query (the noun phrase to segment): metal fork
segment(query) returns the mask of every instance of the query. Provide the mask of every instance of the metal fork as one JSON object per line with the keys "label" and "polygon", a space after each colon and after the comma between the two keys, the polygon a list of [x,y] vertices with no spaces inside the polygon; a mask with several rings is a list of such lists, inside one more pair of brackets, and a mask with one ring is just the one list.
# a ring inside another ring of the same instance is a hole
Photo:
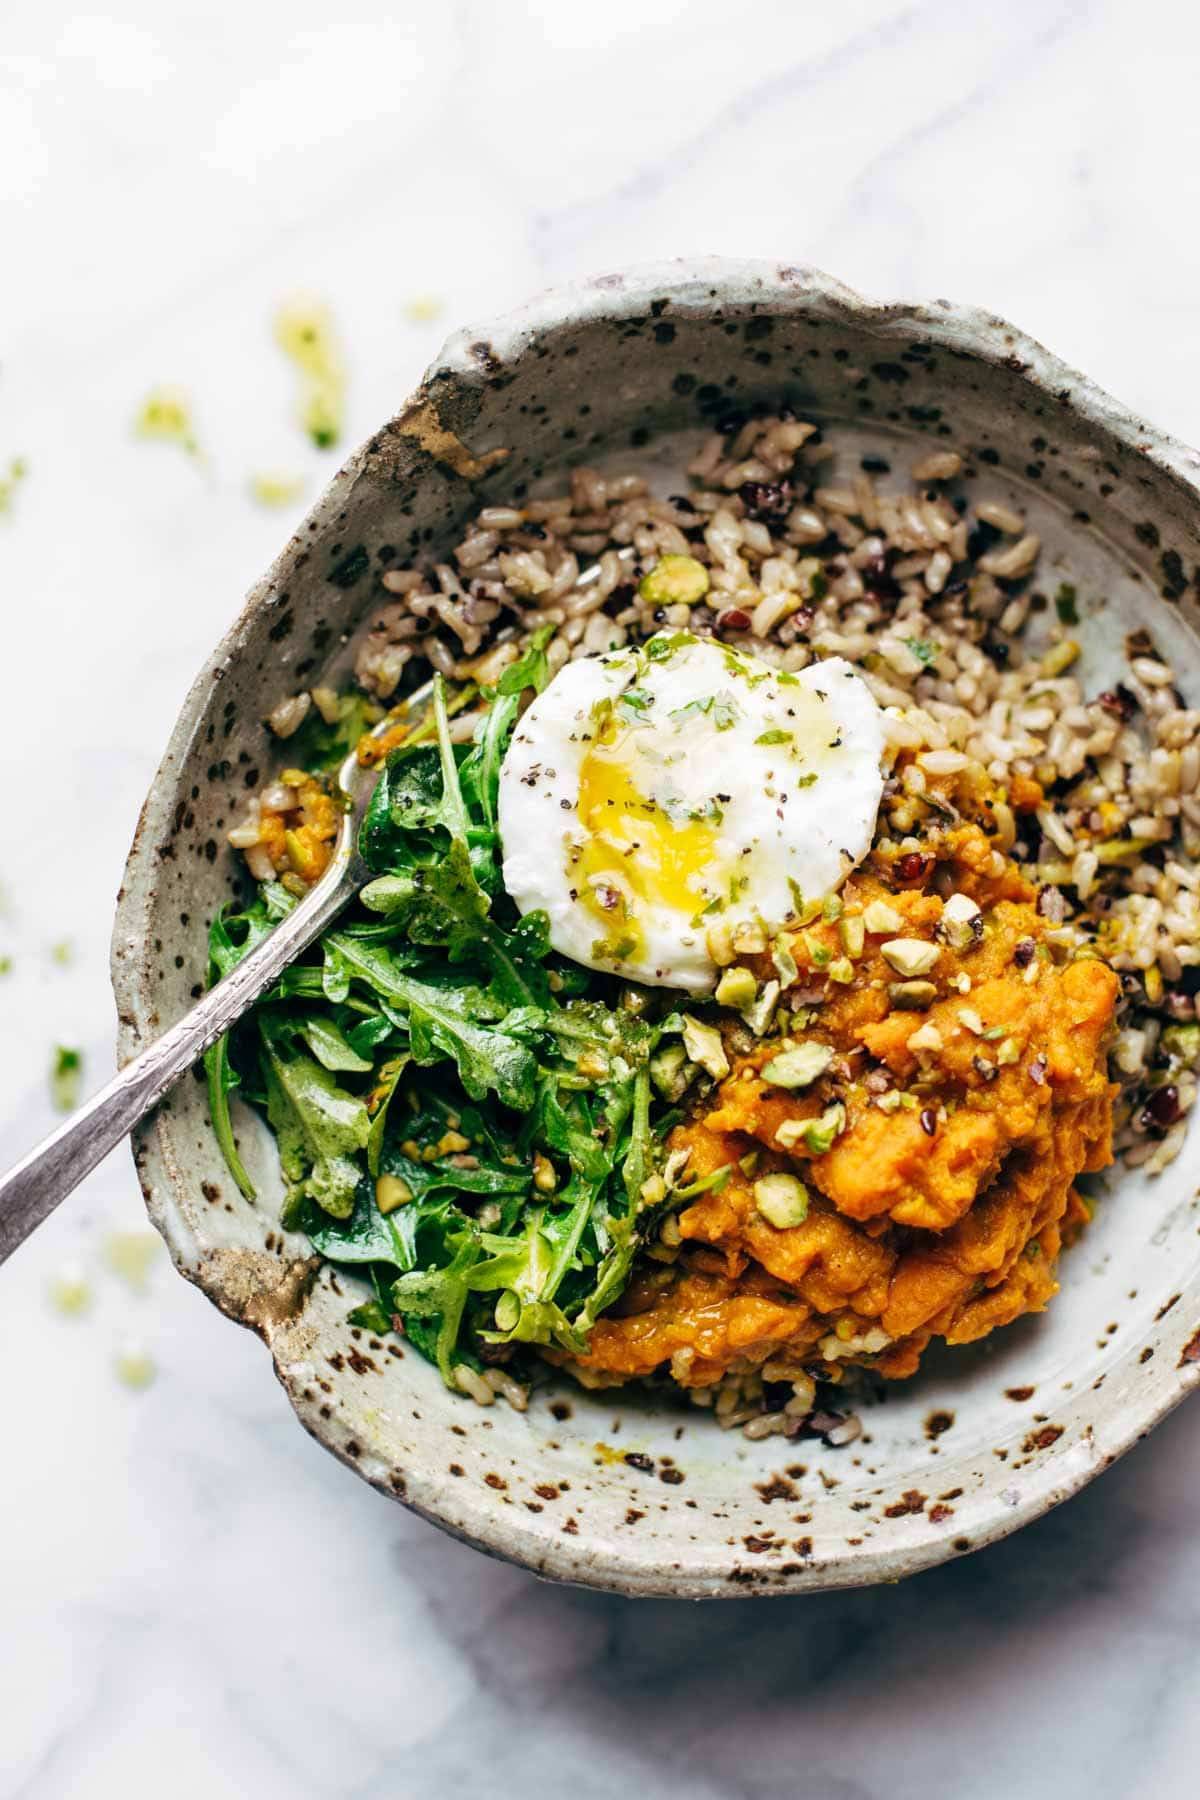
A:
{"label": "metal fork", "polygon": [[[360,766],[355,749],[341,765],[337,780],[348,799],[330,865],[305,899],[275,927],[270,935],[178,1021],[130,1062],[66,1122],[0,1179],[0,1264],[13,1252],[218,1038],[238,1020],[359,891],[371,874],[357,853],[358,830],[378,778],[378,771]],[[578,575],[572,591],[592,586],[602,574],[600,562],[593,562]],[[409,708],[432,696],[432,679],[406,697]],[[387,731],[389,720],[383,720],[373,735]],[[617,552],[624,562],[632,559],[632,551]]]}
{"label": "metal fork", "polygon": [[[138,1055],[63,1124],[0,1179],[0,1264],[14,1251],[223,1033],[229,1029],[351,900],[371,876],[357,851],[358,830],[378,777],[378,770],[361,766],[355,748],[341,765],[337,780],[348,799],[329,867],[305,898],[276,927],[267,938],[179,1020]],[[407,697],[409,707],[431,695],[431,681]],[[382,721],[375,732],[383,733],[395,719]]]}

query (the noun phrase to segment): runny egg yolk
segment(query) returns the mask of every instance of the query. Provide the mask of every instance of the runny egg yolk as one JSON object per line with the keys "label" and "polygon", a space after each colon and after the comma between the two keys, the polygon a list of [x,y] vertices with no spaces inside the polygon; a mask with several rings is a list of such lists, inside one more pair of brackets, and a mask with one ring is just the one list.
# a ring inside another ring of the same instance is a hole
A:
{"label": "runny egg yolk", "polygon": [[701,881],[712,881],[719,843],[719,820],[683,815],[670,804],[670,768],[658,768],[637,753],[636,732],[610,728],[600,733],[580,763],[578,817],[586,838],[576,848],[576,886],[581,901],[604,927],[603,943],[617,956],[632,956],[643,948],[643,933],[638,920],[638,902],[662,906],[686,918],[704,910],[709,900]]}

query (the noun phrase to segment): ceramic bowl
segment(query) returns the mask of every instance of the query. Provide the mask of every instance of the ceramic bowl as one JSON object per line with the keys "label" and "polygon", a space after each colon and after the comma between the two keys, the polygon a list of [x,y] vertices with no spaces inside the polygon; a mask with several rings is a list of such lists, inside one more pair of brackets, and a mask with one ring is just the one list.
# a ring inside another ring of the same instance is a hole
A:
{"label": "ceramic bowl", "polygon": [[[417,392],[347,463],[257,588],[193,686],[145,805],[121,892],[112,956],[123,1056],[132,1055],[185,1010],[204,980],[206,925],[239,880],[223,833],[281,754],[261,721],[281,695],[345,671],[385,565],[446,547],[485,496],[521,495],[587,459],[651,467],[670,490],[690,443],[719,412],[770,399],[817,418],[847,456],[881,449],[898,470],[941,443],[968,451],[975,484],[1024,510],[1044,541],[1043,572],[1068,571],[1087,604],[1084,679],[1112,680],[1128,629],[1148,625],[1193,697],[1200,694],[1196,617],[1200,457],[1145,425],[1001,319],[951,303],[870,303],[811,269],[707,261],[652,267],[546,295],[498,324],[452,337]],[[843,1450],[721,1433],[705,1415],[618,1392],[596,1396],[565,1385],[538,1392],[526,1415],[451,1398],[430,1366],[400,1343],[382,1343],[346,1324],[358,1290],[278,1226],[280,1184],[266,1130],[247,1116],[241,1126],[261,1192],[257,1205],[243,1201],[228,1176],[208,1125],[202,1084],[188,1078],[136,1136],[133,1150],[150,1213],[182,1273],[264,1341],[300,1422],[355,1473],[470,1543],[552,1577],[632,1593],[697,1597],[821,1589],[900,1578],[1000,1538],[1072,1494],[1138,1439],[1200,1379],[1200,1218],[1188,1154],[1155,1179],[1122,1174],[1082,1243],[1063,1259],[1063,1291],[1047,1313],[943,1358],[865,1414],[865,1437]]]}

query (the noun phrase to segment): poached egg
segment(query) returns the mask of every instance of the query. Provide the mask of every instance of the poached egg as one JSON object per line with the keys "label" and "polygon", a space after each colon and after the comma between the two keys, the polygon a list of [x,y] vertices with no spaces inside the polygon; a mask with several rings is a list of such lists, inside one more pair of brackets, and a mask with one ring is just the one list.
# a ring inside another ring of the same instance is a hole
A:
{"label": "poached egg", "polygon": [[759,926],[770,937],[807,902],[832,894],[870,849],[883,785],[883,716],[865,683],[846,660],[834,656],[791,675],[717,641],[661,633],[643,646],[567,662],[523,714],[500,768],[499,813],[504,883],[520,912],[545,911],[553,947],[577,963],[648,984],[705,993],[720,974],[708,943],[713,927]]}

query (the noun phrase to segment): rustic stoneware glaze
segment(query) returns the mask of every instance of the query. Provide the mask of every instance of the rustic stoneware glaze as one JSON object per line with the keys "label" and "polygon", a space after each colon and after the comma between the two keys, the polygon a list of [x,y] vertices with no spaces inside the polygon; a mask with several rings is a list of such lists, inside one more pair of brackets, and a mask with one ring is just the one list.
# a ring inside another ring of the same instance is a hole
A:
{"label": "rustic stoneware glaze", "polygon": [[[946,302],[873,304],[808,269],[700,261],[612,276],[542,298],[492,328],[453,336],[417,394],[349,461],[261,583],[193,686],[145,806],[120,898],[112,962],[125,1058],[186,1009],[204,977],[206,925],[240,879],[223,834],[263,775],[283,760],[261,719],[281,695],[345,671],[385,566],[444,549],[485,496],[506,497],[558,479],[572,462],[610,458],[647,467],[675,486],[688,444],[718,412],[766,399],[818,418],[847,456],[881,448],[901,480],[911,460],[938,443],[960,448],[971,462],[965,491],[996,494],[1025,510],[1044,541],[1042,580],[1068,569],[1084,603],[1085,680],[1111,679],[1133,624],[1149,626],[1193,697],[1200,694],[1200,649],[1195,634],[1200,457],[1146,426],[1002,320]],[[135,1156],[150,1213],[181,1272],[263,1339],[301,1423],[360,1476],[471,1543],[552,1577],[639,1594],[707,1596],[811,1590],[900,1578],[999,1538],[1073,1493],[1125,1450],[1200,1380],[1200,1218],[1188,1154],[1157,1179],[1117,1178],[1084,1242],[1063,1259],[1063,1291],[1048,1313],[947,1357],[864,1412],[865,1437],[843,1450],[721,1433],[705,1415],[623,1394],[588,1395],[567,1385],[539,1391],[525,1416],[452,1398],[412,1350],[369,1337],[345,1323],[359,1291],[278,1227],[279,1180],[269,1137],[247,1114],[241,1128],[261,1194],[249,1205],[230,1182],[208,1125],[202,1084],[188,1078],[136,1136]]]}

